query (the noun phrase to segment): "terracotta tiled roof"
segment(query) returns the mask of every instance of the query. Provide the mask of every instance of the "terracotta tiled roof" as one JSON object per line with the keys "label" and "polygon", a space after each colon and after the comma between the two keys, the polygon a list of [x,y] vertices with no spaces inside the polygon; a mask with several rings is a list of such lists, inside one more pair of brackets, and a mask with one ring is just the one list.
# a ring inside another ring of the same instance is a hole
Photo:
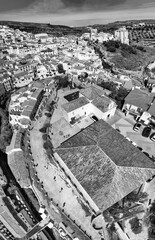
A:
{"label": "terracotta tiled roof", "polygon": [[153,162],[119,133],[104,121],[101,120],[89,126],[60,145],[56,150],[56,151],[77,179],[91,197],[101,210],[105,210],[106,209],[121,199],[141,185],[144,182],[155,174],[155,166]]}
{"label": "terracotta tiled roof", "polygon": [[143,109],[145,111],[147,110],[152,100],[150,94],[145,91],[143,91],[139,89],[136,88],[130,92],[125,99],[125,103],[136,106]]}
{"label": "terracotta tiled roof", "polygon": [[79,108],[89,103],[89,102],[85,97],[81,97],[81,98],[76,99],[68,103],[66,103],[63,105],[62,106],[62,107],[65,111],[69,113],[70,112],[74,111],[74,110]]}

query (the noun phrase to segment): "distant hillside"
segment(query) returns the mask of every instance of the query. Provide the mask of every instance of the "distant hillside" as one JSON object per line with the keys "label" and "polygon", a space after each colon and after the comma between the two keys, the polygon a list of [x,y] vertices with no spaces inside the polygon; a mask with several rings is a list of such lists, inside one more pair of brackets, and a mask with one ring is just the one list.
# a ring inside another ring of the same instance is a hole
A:
{"label": "distant hillside", "polygon": [[111,32],[112,33],[117,29],[123,26],[132,26],[133,24],[137,24],[143,22],[147,24],[151,24],[154,23],[155,25],[155,19],[148,19],[144,20],[134,20],[118,21],[106,24],[97,24],[91,25],[88,27],[93,27],[98,29],[99,33],[101,31],[107,32]]}
{"label": "distant hillside", "polygon": [[86,28],[88,27],[72,27],[60,25],[54,25],[43,23],[24,22],[9,21],[0,21],[0,25],[5,25],[9,26],[9,27],[14,29],[18,29],[22,31],[30,32],[35,34],[38,33],[46,33],[51,34],[56,36],[71,35],[77,35],[77,36],[81,35],[85,32],[89,32],[90,31]]}

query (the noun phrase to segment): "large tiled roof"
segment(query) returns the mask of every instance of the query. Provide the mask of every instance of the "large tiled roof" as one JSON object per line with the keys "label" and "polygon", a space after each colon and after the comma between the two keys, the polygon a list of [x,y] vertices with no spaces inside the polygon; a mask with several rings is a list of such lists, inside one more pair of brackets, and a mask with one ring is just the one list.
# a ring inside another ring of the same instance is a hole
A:
{"label": "large tiled roof", "polygon": [[42,89],[38,88],[40,89],[35,90],[35,92],[29,97],[37,99],[40,94],[42,91]]}
{"label": "large tiled roof", "polygon": [[96,85],[94,86],[90,86],[86,88],[80,90],[81,94],[88,98],[89,100],[93,100],[94,99],[98,96],[100,96],[104,95],[104,90],[100,87]]}
{"label": "large tiled roof", "polygon": [[69,168],[74,175],[91,197],[101,210],[104,210],[112,205],[124,197],[139,186],[145,181],[155,174],[155,166],[151,160],[143,154],[140,150],[135,147],[119,133],[104,121],[102,120],[96,122],[77,134],[60,145],[56,150],[59,155]]}
{"label": "large tiled roof", "polygon": [[136,106],[143,109],[145,112],[148,109],[150,102],[151,104],[152,98],[149,93],[146,92],[136,88],[130,92],[125,99],[125,103],[129,103],[128,104]]}
{"label": "large tiled roof", "polygon": [[74,100],[70,102],[63,104],[62,107],[65,111],[69,113],[70,112],[74,111],[74,110],[79,108],[89,103],[89,102],[85,97],[81,97],[79,98]]}
{"label": "large tiled roof", "polygon": [[104,96],[97,96],[92,102],[93,106],[94,105],[103,112],[106,112],[108,109],[109,105],[112,101],[108,98]]}

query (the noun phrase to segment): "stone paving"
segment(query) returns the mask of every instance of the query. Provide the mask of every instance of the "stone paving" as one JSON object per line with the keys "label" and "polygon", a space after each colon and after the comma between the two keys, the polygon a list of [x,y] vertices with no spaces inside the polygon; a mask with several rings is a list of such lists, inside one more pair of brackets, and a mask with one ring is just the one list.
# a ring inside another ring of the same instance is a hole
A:
{"label": "stone paving", "polygon": [[136,123],[132,116],[130,115],[126,116],[125,117],[123,113],[117,112],[113,119],[110,120],[109,124],[112,125],[113,128],[118,129],[119,129],[121,134],[125,137],[129,138],[132,141],[137,144],[137,146],[141,147],[142,148],[144,152],[146,152],[151,156],[155,156],[155,142],[151,141],[149,137],[147,138],[142,136],[142,134],[141,134],[144,127],[145,126],[141,127],[141,128],[139,132],[135,132],[133,129],[134,124]]}
{"label": "stone paving", "polygon": [[92,236],[92,238],[96,240],[101,238],[98,232],[92,227],[91,222],[91,216],[86,216],[86,213],[82,207],[80,197],[74,188],[73,189],[63,173],[58,167],[50,163],[48,159],[45,151],[43,147],[42,133],[38,130],[42,127],[45,120],[45,116],[44,115],[35,123],[34,127],[30,133],[30,139],[32,155],[34,159],[34,163],[36,166],[37,173],[39,178],[43,183],[44,188],[50,198],[52,198],[54,202],[60,206],[71,218],[75,220],[77,224],[82,226],[82,228],[86,231],[88,235]]}

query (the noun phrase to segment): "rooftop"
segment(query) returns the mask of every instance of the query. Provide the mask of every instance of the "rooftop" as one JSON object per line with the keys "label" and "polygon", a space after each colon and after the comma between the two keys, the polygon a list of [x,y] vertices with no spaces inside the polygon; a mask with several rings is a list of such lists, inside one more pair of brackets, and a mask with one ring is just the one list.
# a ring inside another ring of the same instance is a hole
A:
{"label": "rooftop", "polygon": [[71,126],[64,118],[60,118],[59,120],[53,123],[52,124],[51,129],[50,127],[50,132],[52,136],[52,143],[54,147],[56,147],[60,145],[61,143],[65,141],[69,138],[74,135],[81,130],[80,129],[78,126]]}
{"label": "rooftop", "polygon": [[37,100],[38,97],[42,91],[42,89],[38,88],[40,89],[35,90],[35,92],[29,97],[32,98],[33,98]]}
{"label": "rooftop", "polygon": [[134,88],[127,96],[125,99],[125,103],[136,106],[142,108],[145,112],[148,109],[149,105],[152,100],[152,98],[148,92],[140,90],[141,89]]}
{"label": "rooftop", "polygon": [[22,71],[24,72],[16,73],[15,73],[14,77],[17,78],[19,78],[25,76],[29,74],[28,71]]}
{"label": "rooftop", "polygon": [[8,155],[8,163],[10,168],[19,184],[20,184],[21,187],[28,187],[30,185],[29,174],[28,169],[26,167],[25,159],[23,155],[23,152],[21,151],[15,151]]}
{"label": "rooftop", "polygon": [[94,86],[90,86],[86,88],[80,90],[81,94],[88,98],[89,100],[93,100],[94,99],[98,96],[100,96],[104,95],[104,91],[103,88],[100,87],[96,85],[92,85]]}
{"label": "rooftop", "polygon": [[74,111],[74,110],[79,108],[89,103],[89,102],[85,97],[81,97],[79,98],[74,100],[70,102],[66,103],[63,105],[62,106],[63,109],[68,113]]}
{"label": "rooftop", "polygon": [[155,117],[155,100],[154,100],[151,105],[147,112],[148,112],[153,116]]}
{"label": "rooftop", "polygon": [[97,96],[92,102],[93,106],[94,105],[103,112],[107,111],[110,103],[112,102],[110,99],[104,96]]}
{"label": "rooftop", "polygon": [[126,139],[108,124],[102,120],[101,120],[89,126],[72,137],[60,145],[56,150],[56,151],[69,168],[74,175],[91,197],[101,210],[104,210],[123,198],[129,193],[141,185],[145,181],[155,174],[155,166],[152,161],[143,154],[140,150],[136,148]]}

